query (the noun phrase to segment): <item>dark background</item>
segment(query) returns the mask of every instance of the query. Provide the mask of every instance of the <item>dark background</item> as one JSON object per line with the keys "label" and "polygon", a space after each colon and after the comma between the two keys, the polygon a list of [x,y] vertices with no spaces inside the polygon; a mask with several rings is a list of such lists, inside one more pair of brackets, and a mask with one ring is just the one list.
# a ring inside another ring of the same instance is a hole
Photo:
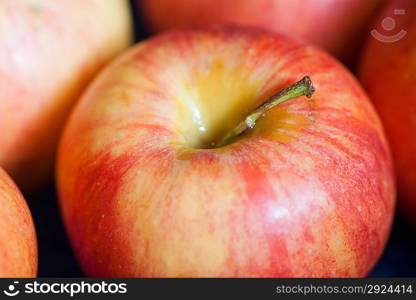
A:
{"label": "dark background", "polygon": [[[41,277],[80,277],[84,275],[75,258],[66,236],[66,234],[61,220],[54,186],[50,186],[35,194],[25,196],[28,201],[34,220],[37,232],[39,252],[39,268],[38,275]],[[398,215],[396,218],[388,244],[382,257],[370,275],[372,277],[416,277],[416,229],[406,222]],[[136,42],[141,40],[149,36],[148,32],[140,19],[134,1],[131,1],[133,16],[135,24],[135,36]]]}

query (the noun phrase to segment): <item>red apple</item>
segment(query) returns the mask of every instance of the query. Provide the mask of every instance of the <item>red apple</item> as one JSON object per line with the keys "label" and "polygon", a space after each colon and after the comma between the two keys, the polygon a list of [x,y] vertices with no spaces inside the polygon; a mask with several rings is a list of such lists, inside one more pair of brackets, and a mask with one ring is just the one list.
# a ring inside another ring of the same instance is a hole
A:
{"label": "red apple", "polygon": [[[206,29],[173,31],[142,42],[105,69],[88,89],[71,115],[60,144],[58,157],[57,178],[62,214],[75,251],[86,273],[93,276],[213,276],[217,277],[268,276],[364,276],[376,262],[385,245],[394,212],[394,184],[390,154],[379,120],[365,94],[353,76],[335,60],[319,50],[267,32],[218,26]],[[317,89],[311,100],[301,97],[287,101],[268,111],[255,126],[225,145],[212,148],[252,110],[270,96],[305,76],[309,74]]]}
{"label": "red apple", "polygon": [[[362,60],[360,68],[360,78],[374,103],[383,121],[392,149],[396,169],[399,197],[399,205],[404,213],[416,224],[416,142],[415,134],[416,130],[416,2],[412,0],[395,0],[390,2],[375,22],[374,36],[370,36]],[[394,14],[396,10],[404,10],[404,14]]]}
{"label": "red apple", "polygon": [[121,0],[104,1],[100,0],[61,0],[57,1],[47,0],[2,0],[0,4],[0,156],[0,163],[17,182],[21,186],[28,190],[35,188],[52,176],[53,162],[58,138],[64,122],[71,107],[89,81],[101,67],[130,43],[131,37],[130,13],[127,1]]}
{"label": "red apple", "polygon": [[0,167],[0,260],[0,277],[35,277],[37,272],[37,247],[36,236],[34,227],[30,212],[24,199],[17,187],[5,172]]}
{"label": "red apple", "polygon": [[227,23],[254,26],[284,33],[292,37],[301,38],[325,49],[350,64],[357,53],[372,16],[376,10],[384,0],[372,0],[368,1],[356,0],[225,0],[179,0],[175,1],[169,0],[137,0],[142,12],[143,17],[154,31],[159,31],[174,27],[200,25],[216,23]]}

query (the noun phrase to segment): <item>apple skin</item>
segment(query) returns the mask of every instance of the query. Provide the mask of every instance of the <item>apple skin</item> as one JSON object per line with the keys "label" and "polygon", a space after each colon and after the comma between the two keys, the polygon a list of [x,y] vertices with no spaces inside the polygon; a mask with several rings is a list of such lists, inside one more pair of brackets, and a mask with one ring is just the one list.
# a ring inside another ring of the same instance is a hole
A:
{"label": "apple skin", "polygon": [[[396,171],[400,210],[416,225],[416,141],[415,137],[416,127],[416,17],[416,1],[396,0],[389,3],[375,21],[375,27],[381,34],[392,35],[402,30],[406,30],[407,34],[400,40],[393,43],[383,43],[370,36],[361,60],[359,75],[362,82],[381,117],[392,149]],[[396,26],[393,32],[386,32],[381,28],[382,20],[387,17],[395,18]],[[394,16],[394,9],[406,9],[406,15]]]}
{"label": "apple skin", "polygon": [[4,170],[0,168],[0,246],[0,277],[35,277],[37,272],[37,263],[38,263],[36,234],[30,212],[26,203],[18,188]]}
{"label": "apple skin", "polygon": [[146,20],[152,30],[158,32],[169,28],[223,23],[248,26],[253,26],[287,34],[293,38],[300,38],[319,46],[328,51],[346,63],[351,65],[356,57],[368,26],[377,8],[382,4],[385,0],[372,0],[368,1],[356,0],[231,0],[224,1],[220,0],[136,0],[141,10],[142,17]]}
{"label": "apple skin", "polygon": [[83,89],[102,66],[131,43],[131,26],[128,2],[121,0],[100,1],[66,0],[59,1],[41,0],[21,1],[5,0],[0,3],[0,163],[24,191],[32,191],[53,178],[52,173],[57,143],[65,120],[72,106],[78,98]]}
{"label": "apple skin", "polygon": [[[341,64],[320,50],[300,44],[282,36],[253,29],[215,26],[207,28],[172,31],[140,43],[111,64],[97,77],[78,103],[67,124],[59,147],[57,169],[57,184],[63,218],[76,254],[86,274],[98,277],[300,277],[365,276],[381,255],[390,230],[395,204],[395,191],[390,153],[377,115],[357,81]],[[306,97],[294,99],[275,108],[235,142],[217,149],[201,149],[236,124],[249,112],[270,96],[305,76],[310,75],[318,91],[309,102]]]}

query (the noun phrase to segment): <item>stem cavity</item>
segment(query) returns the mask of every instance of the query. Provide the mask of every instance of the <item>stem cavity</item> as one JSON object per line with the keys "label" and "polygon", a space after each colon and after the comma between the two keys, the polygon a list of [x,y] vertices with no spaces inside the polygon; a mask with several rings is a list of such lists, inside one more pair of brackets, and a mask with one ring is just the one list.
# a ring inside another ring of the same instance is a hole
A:
{"label": "stem cavity", "polygon": [[315,91],[315,89],[309,76],[304,76],[301,80],[297,82],[285,89],[279,92],[271,97],[258,107],[252,112],[241,122],[232,130],[227,133],[219,142],[215,144],[215,147],[219,147],[223,146],[227,144],[234,138],[246,131],[246,130],[255,126],[258,119],[265,116],[266,112],[278,105],[289,100],[302,96],[306,96],[310,99]]}

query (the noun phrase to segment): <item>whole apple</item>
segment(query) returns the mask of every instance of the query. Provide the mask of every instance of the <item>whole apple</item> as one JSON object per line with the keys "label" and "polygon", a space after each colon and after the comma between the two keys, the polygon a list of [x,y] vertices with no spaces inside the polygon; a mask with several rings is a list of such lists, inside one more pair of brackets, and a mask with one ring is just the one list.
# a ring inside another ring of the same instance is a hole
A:
{"label": "whole apple", "polygon": [[59,0],[2,0],[0,5],[0,164],[26,191],[35,189],[52,177],[53,164],[58,138],[68,113],[85,86],[102,66],[127,46],[131,40],[131,28],[128,2],[124,0]]}
{"label": "whole apple", "polygon": [[[356,276],[365,276],[380,256],[388,236],[394,211],[394,184],[391,158],[378,117],[356,79],[334,59],[314,47],[305,46],[282,36],[257,30],[216,26],[205,29],[171,31],[140,43],[106,68],[86,91],[70,118],[61,141],[58,155],[57,178],[61,208],[66,226],[77,256],[86,273],[93,276],[169,277]],[[215,146],[253,110],[271,96],[305,76],[310,76],[316,88],[313,98],[298,97],[279,104],[262,115],[255,125],[221,146]]]}
{"label": "whole apple", "polygon": [[24,199],[17,187],[7,174],[0,168],[0,260],[0,277],[35,277],[37,272],[37,244],[35,231],[30,212]]}
{"label": "whole apple", "polygon": [[283,33],[293,37],[300,38],[319,46],[333,54],[348,64],[352,64],[363,40],[366,31],[374,13],[384,0],[371,0],[367,1],[357,0],[225,0],[136,0],[141,8],[142,16],[148,23],[153,32],[175,27],[225,23],[249,26],[253,26]]}
{"label": "whole apple", "polygon": [[[387,5],[381,15],[376,19],[374,33],[379,35],[369,36],[368,42],[362,58],[360,69],[360,78],[375,105],[383,121],[389,141],[391,145],[394,158],[398,185],[399,203],[403,211],[416,225],[416,140],[415,136],[416,126],[416,2],[412,0],[393,0]],[[394,28],[386,27],[390,23]],[[405,14],[394,14],[401,11]]]}

